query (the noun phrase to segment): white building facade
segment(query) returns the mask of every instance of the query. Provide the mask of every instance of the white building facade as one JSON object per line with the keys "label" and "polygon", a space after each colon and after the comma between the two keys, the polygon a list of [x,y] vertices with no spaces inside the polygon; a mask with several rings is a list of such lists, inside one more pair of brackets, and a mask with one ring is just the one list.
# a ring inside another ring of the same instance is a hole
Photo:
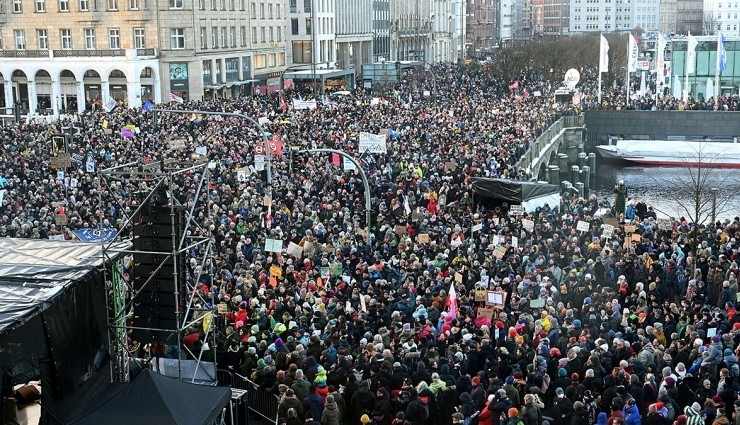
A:
{"label": "white building facade", "polygon": [[704,31],[705,35],[709,35],[716,34],[719,30],[726,36],[736,36],[740,35],[740,3],[736,0],[704,0]]}
{"label": "white building facade", "polygon": [[373,58],[374,21],[367,18],[373,16],[373,0],[336,0],[336,25],[337,67],[344,69],[354,69],[359,73],[362,64],[371,63]]}
{"label": "white building facade", "polygon": [[454,37],[453,28],[453,0],[432,0],[432,55],[427,59],[431,62],[443,62],[456,60],[455,50],[453,48],[453,41]]}
{"label": "white building facade", "polygon": [[594,32],[627,32],[639,27],[645,30],[658,30],[660,23],[660,0],[571,0],[570,7],[570,33],[574,34]]}
{"label": "white building facade", "polygon": [[326,66],[333,66],[336,61],[336,20],[334,0],[289,0],[287,15],[288,28],[287,45],[289,63],[293,65],[301,65],[322,64]]}

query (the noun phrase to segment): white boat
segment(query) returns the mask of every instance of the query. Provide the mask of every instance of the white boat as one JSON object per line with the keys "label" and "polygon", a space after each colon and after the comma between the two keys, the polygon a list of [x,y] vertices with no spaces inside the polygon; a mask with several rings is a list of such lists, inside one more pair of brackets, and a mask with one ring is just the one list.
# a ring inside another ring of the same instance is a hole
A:
{"label": "white boat", "polygon": [[621,161],[643,165],[670,166],[700,166],[716,168],[740,168],[740,144],[732,141],[684,141],[662,140],[618,140],[616,144],[595,146],[603,158],[608,161]]}

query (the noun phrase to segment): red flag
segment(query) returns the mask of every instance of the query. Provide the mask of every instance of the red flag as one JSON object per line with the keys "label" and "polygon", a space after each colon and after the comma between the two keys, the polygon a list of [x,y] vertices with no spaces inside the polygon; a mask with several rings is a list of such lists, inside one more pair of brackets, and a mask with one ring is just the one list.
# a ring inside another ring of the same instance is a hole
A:
{"label": "red flag", "polygon": [[340,165],[340,158],[339,154],[333,153],[332,154],[332,161],[333,165],[338,166]]}
{"label": "red flag", "polygon": [[268,141],[268,146],[270,150],[271,155],[276,156],[282,156],[283,150],[283,145],[282,141],[278,138],[273,137],[273,138]]}
{"label": "red flag", "polygon": [[456,292],[454,287],[454,283],[452,283],[449,291],[448,298],[446,304],[448,312],[446,319],[451,320],[457,318],[458,310],[457,301],[457,297]]}

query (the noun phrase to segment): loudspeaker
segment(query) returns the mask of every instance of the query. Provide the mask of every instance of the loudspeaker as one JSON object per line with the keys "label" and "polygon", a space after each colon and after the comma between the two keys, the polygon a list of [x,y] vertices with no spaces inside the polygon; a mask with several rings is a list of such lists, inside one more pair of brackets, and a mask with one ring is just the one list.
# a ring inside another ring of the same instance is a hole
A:
{"label": "loudspeaker", "polygon": [[153,342],[164,342],[169,334],[178,328],[176,313],[179,308],[181,313],[186,295],[185,272],[185,253],[178,254],[172,259],[173,243],[173,231],[176,243],[180,241],[184,219],[184,209],[175,209],[174,217],[169,206],[152,206],[148,209],[145,205],[144,212],[134,224],[134,250],[143,252],[134,254],[134,289],[138,292],[134,301],[134,317],[131,325],[135,328],[163,329],[168,331],[157,331],[141,329],[132,329],[131,338],[142,343]]}

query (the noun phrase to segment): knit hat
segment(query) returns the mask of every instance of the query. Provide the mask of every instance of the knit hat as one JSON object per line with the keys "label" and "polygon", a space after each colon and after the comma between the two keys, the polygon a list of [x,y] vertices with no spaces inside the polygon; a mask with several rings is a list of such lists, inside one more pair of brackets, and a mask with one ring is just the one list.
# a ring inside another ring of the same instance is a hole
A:
{"label": "knit hat", "polygon": [[563,377],[567,376],[567,370],[564,368],[560,368],[558,371],[558,375],[561,377]]}
{"label": "knit hat", "polygon": [[471,381],[472,381],[473,386],[477,386],[480,385],[480,377],[476,375],[476,376],[473,377]]}
{"label": "knit hat", "polygon": [[562,388],[560,387],[559,386],[556,390],[556,394],[559,395],[565,394],[564,393],[564,392]]}
{"label": "knit hat", "polygon": [[655,404],[650,404],[648,408],[648,413],[657,413],[657,408]]}
{"label": "knit hat", "polygon": [[574,381],[578,381],[579,380],[579,376],[578,373],[574,373],[571,375],[571,379]]}
{"label": "knit hat", "polygon": [[265,360],[263,359],[259,359],[257,362],[257,366],[260,367],[264,366],[265,364]]}
{"label": "knit hat", "polygon": [[664,407],[664,403],[660,401],[659,400],[656,404],[655,402],[656,410],[661,411]]}
{"label": "knit hat", "polygon": [[507,396],[506,391],[503,389],[499,389],[497,392],[497,394],[499,398],[503,398]]}
{"label": "knit hat", "polygon": [[676,425],[686,425],[687,421],[687,417],[684,415],[679,415],[676,420]]}
{"label": "knit hat", "polygon": [[508,416],[512,418],[517,417],[519,413],[517,408],[513,407],[508,409]]}

